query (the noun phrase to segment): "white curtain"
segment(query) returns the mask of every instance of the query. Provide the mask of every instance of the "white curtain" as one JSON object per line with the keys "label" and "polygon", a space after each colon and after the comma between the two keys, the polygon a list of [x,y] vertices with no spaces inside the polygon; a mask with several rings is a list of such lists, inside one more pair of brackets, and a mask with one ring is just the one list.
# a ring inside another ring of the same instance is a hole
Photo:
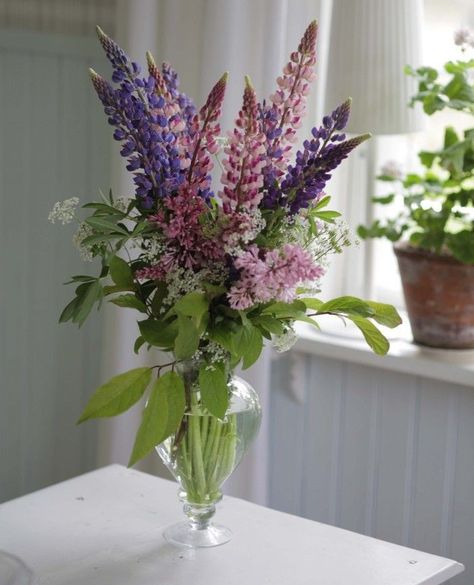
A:
{"label": "white curtain", "polygon": [[[273,92],[276,78],[309,22],[315,18],[322,20],[323,27],[327,26],[330,4],[327,0],[187,0],[121,0],[118,7],[116,40],[126,48],[134,60],[143,62],[145,51],[150,48],[158,62],[165,60],[170,62],[180,75],[182,89],[193,97],[198,104],[202,103],[214,82],[227,70],[230,74],[222,120],[223,129],[230,128],[241,103],[244,74],[250,74],[259,96],[267,96]],[[266,350],[260,362],[243,375],[260,393],[264,415],[262,429],[252,450],[226,486],[226,492],[261,503],[266,503],[267,480],[266,476],[268,445],[268,394],[270,390],[270,351]],[[135,315],[131,312],[107,307],[103,375],[104,379],[150,360],[145,352],[138,357],[133,354],[132,347],[137,331]],[[98,455],[101,466],[114,461],[126,464],[140,418],[142,405],[138,405],[125,415],[101,423]],[[113,158],[113,187],[117,195],[126,195],[133,191],[117,150]],[[310,99],[306,130],[314,125],[321,112],[317,97],[322,96],[322,84],[320,83]],[[157,456],[153,455],[141,464],[141,469],[161,474]],[[325,56],[327,41],[323,30],[319,43],[320,60]]]}

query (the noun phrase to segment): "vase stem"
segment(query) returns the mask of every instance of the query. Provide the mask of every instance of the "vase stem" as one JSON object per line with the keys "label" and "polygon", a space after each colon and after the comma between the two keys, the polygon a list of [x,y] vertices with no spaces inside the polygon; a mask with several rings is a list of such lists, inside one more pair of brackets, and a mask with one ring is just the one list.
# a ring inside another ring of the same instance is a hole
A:
{"label": "vase stem", "polygon": [[209,527],[211,518],[215,515],[216,508],[214,504],[202,505],[196,505],[185,503],[183,508],[185,513],[189,520],[190,526],[192,530],[205,530]]}

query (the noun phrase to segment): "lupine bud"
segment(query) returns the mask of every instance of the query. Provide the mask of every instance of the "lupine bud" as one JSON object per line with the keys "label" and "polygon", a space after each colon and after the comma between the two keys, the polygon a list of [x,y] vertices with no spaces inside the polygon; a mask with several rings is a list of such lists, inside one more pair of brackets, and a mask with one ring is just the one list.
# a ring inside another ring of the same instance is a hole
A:
{"label": "lupine bud", "polygon": [[317,21],[315,20],[310,23],[305,32],[302,38],[299,46],[298,51],[303,54],[313,53],[315,49],[318,27]]}

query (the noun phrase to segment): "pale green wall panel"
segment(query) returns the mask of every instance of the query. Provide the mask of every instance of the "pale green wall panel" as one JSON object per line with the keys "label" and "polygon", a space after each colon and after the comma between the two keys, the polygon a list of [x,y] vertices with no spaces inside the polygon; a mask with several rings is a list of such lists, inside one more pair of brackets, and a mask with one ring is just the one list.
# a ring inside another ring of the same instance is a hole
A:
{"label": "pale green wall panel", "polygon": [[80,331],[70,325],[58,325],[58,317],[61,309],[72,295],[73,288],[61,286],[69,275],[97,269],[81,261],[71,242],[74,226],[51,225],[47,220],[48,212],[56,201],[78,195],[83,203],[95,197],[99,188],[107,191],[110,181],[110,134],[101,108],[88,80],[88,66],[104,69],[105,64],[94,39],[70,39],[60,36],[0,30],[0,403],[0,500],[8,499],[85,471],[95,465],[96,435],[94,424],[77,428],[75,422],[88,396],[100,380],[101,338],[101,322],[97,316]]}

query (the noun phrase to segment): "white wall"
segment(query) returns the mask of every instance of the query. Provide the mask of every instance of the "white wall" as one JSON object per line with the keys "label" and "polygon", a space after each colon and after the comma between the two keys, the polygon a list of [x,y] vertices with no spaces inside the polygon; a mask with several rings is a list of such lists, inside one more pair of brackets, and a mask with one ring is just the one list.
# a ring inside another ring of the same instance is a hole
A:
{"label": "white wall", "polygon": [[291,357],[285,356],[277,361],[273,370],[270,418],[270,506],[285,511],[432,553],[454,558],[466,565],[466,572],[453,581],[458,585],[471,585],[474,579],[474,427],[474,387],[462,386],[322,357],[297,354],[301,385],[296,393],[298,400],[290,392]]}

